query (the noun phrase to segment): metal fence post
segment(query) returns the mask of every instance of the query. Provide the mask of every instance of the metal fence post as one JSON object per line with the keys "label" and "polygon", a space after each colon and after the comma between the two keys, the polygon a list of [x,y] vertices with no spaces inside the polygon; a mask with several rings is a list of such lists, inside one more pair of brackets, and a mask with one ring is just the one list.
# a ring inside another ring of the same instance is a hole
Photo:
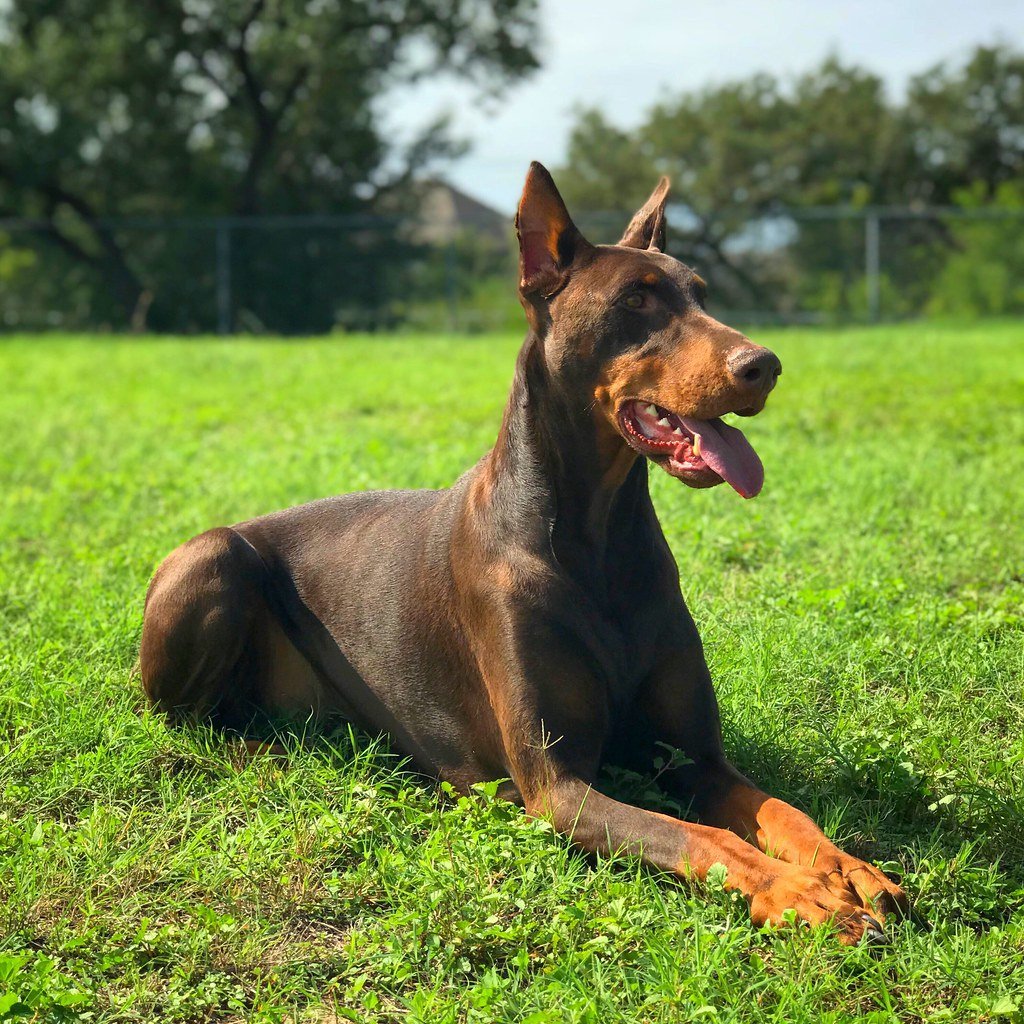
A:
{"label": "metal fence post", "polygon": [[454,240],[446,244],[444,261],[445,269],[445,289],[448,306],[449,320],[449,329],[454,332],[459,330],[458,265],[457,255]]}
{"label": "metal fence post", "polygon": [[865,220],[865,281],[868,319],[872,322],[879,322],[881,315],[880,276],[880,219],[877,212],[868,210]]}
{"label": "metal fence post", "polygon": [[217,327],[219,335],[228,335],[232,333],[232,292],[231,269],[231,232],[230,223],[224,218],[218,218],[216,224],[216,289]]}

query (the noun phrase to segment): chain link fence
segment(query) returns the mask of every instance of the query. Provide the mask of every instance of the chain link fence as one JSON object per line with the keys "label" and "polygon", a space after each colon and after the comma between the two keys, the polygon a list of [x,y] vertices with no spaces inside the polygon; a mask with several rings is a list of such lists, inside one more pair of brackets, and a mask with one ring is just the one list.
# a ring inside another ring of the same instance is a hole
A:
{"label": "chain link fence", "polygon": [[[522,318],[515,295],[516,255],[512,229],[482,232],[453,225],[430,231],[417,218],[313,215],[246,218],[112,219],[54,230],[52,222],[0,219],[0,331],[148,331],[202,334],[320,334],[336,331],[427,330],[476,331],[522,327]],[[1007,315],[1024,313],[1024,209],[799,208],[758,215],[736,210],[704,218],[683,207],[670,210],[669,251],[695,268],[708,281],[712,311],[738,322],[863,322],[933,315]],[[595,241],[615,240],[630,217],[624,213],[578,215],[581,230]]]}

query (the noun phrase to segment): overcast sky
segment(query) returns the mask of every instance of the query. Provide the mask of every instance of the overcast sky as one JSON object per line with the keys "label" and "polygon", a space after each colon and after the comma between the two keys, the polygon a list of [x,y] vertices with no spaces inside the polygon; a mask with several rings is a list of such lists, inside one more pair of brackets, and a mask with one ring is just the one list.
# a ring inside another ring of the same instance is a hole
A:
{"label": "overcast sky", "polygon": [[402,135],[444,109],[453,112],[455,131],[472,142],[471,152],[450,168],[447,177],[465,191],[507,213],[513,210],[530,159],[557,166],[564,158],[573,108],[582,104],[597,105],[622,127],[637,123],[646,108],[665,95],[765,70],[788,76],[814,66],[831,51],[882,74],[896,95],[914,74],[943,59],[963,56],[974,44],[1002,39],[1024,47],[1024,0],[762,0],[579,0],[541,0],[543,37],[542,68],[533,77],[509,90],[499,102],[482,102],[467,85],[430,81],[388,99],[390,123]]}

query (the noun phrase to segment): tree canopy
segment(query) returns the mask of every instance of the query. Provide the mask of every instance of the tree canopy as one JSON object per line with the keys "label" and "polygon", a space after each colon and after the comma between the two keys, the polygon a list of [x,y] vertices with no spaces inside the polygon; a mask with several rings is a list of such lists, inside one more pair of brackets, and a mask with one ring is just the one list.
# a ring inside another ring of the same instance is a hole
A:
{"label": "tree canopy", "polygon": [[[812,208],[841,206],[856,209],[889,206],[929,209],[940,207],[1020,206],[1024,190],[1024,54],[1004,45],[978,47],[960,64],[944,62],[911,79],[903,97],[893,97],[878,74],[834,57],[790,81],[766,73],[668,97],[652,107],[636,127],[624,130],[594,108],[578,110],[559,184],[574,210],[632,210],[662,173],[673,179],[674,253],[698,266],[731,308],[788,311],[807,308],[827,313],[864,314],[864,219],[816,220]],[[1022,305],[1019,289],[1011,294],[1009,281],[1021,275],[1004,263],[1019,247],[1005,245],[1006,237],[1019,234],[1020,221],[967,226],[935,214],[886,223],[883,276],[887,309],[904,313],[928,308],[953,310],[949,296],[928,291],[949,281],[948,265],[973,279],[973,295],[986,297],[971,308],[1005,312]],[[997,252],[1007,254],[1001,267],[994,262]]]}
{"label": "tree canopy", "polygon": [[671,97],[653,106],[636,129],[624,130],[610,123],[598,109],[578,110],[563,176],[567,197],[588,209],[632,208],[660,172],[672,176],[675,197],[703,216],[721,208],[763,212],[783,206],[953,203],[959,190],[980,184],[992,196],[1002,182],[1019,179],[1024,171],[1024,55],[1003,45],[978,47],[961,66],[943,62],[911,80],[904,99],[892,99],[879,75],[831,56],[817,68],[788,82],[767,73]]}
{"label": "tree canopy", "polygon": [[144,272],[103,218],[113,215],[250,214],[354,210],[458,145],[441,122],[424,126],[420,136],[399,145],[385,136],[381,120],[391,88],[442,68],[492,90],[526,75],[537,66],[537,0],[171,0],[157,4],[122,0],[21,0],[0,9],[0,108],[9,113],[0,124],[0,216],[28,217],[42,222],[48,240],[75,263],[103,277],[125,310],[134,310],[145,289]]}

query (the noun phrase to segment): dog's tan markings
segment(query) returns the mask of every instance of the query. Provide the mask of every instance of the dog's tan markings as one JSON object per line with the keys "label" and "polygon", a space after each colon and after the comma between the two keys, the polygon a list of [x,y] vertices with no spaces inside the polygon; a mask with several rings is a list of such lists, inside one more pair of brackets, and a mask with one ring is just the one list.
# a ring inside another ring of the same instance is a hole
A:
{"label": "dog's tan markings", "polygon": [[602,464],[605,468],[600,482],[601,490],[611,494],[620,487],[625,480],[637,456],[633,450],[622,444],[621,438],[605,425],[602,436],[599,441],[599,449],[602,455]]}
{"label": "dog's tan markings", "polygon": [[516,585],[517,577],[516,569],[512,563],[508,561],[502,560],[494,564],[489,571],[489,575],[492,580],[499,589],[509,593],[513,591]]}
{"label": "dog's tan markings", "polygon": [[261,704],[273,713],[302,722],[309,719],[311,712],[315,721],[321,712],[320,701],[322,686],[320,678],[309,663],[294,646],[277,623],[268,615],[263,631],[268,666]]}
{"label": "dog's tan markings", "polygon": [[706,316],[691,317],[677,338],[668,340],[664,346],[670,354],[645,356],[631,350],[609,361],[603,368],[594,391],[595,401],[614,424],[617,409],[627,400],[634,399],[652,403],[682,415],[705,419],[717,417],[731,411],[735,401],[731,384],[725,369],[726,355],[738,344],[745,340],[740,334]]}
{"label": "dog's tan markings", "polygon": [[490,453],[486,458],[480,472],[474,477],[469,489],[469,507],[472,512],[476,512],[486,507],[490,502],[494,484],[494,457]]}

